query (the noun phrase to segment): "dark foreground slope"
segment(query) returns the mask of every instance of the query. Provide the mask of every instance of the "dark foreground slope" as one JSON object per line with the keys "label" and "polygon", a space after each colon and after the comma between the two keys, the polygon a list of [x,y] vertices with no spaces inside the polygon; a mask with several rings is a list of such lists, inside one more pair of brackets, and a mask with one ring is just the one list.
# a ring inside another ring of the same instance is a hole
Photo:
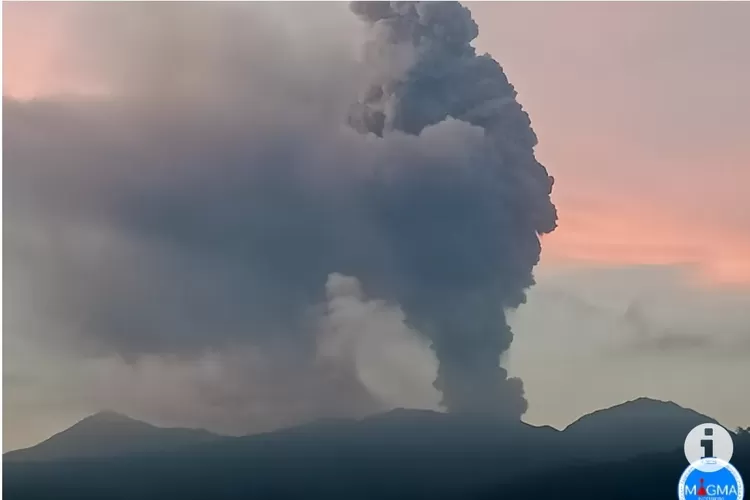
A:
{"label": "dark foreground slope", "polygon": [[[585,500],[659,500],[677,498],[677,487],[681,475],[688,465],[681,449],[673,452],[657,454],[634,458],[623,462],[610,462],[585,466],[563,466],[543,474],[526,476],[511,482],[501,482],[483,491],[478,491],[459,497],[480,500],[518,500],[567,498]],[[735,441],[735,452],[731,462],[746,481],[750,475],[750,434],[746,434]]]}
{"label": "dark foreground slope", "polygon": [[[190,499],[303,498],[307,499],[446,498],[509,498],[510,494],[534,499],[546,496],[525,496],[528,488],[548,488],[558,496],[559,481],[572,471],[586,477],[594,455],[601,456],[600,433],[588,440],[582,423],[575,433],[517,423],[504,423],[480,417],[448,415],[424,411],[398,410],[359,421],[331,420],[257,436],[225,439],[180,450],[131,454],[107,459],[74,459],[36,463],[5,463],[4,492],[8,499],[68,498],[83,499]],[[642,416],[641,423],[650,434],[660,425],[680,429],[678,439],[660,444],[666,450],[679,449],[687,432],[696,424],[711,420],[667,403],[645,400],[626,404],[629,408],[600,412],[584,423],[601,431],[609,426],[612,436],[632,418],[633,410]],[[674,469],[681,473],[684,457],[663,456],[654,475],[662,487],[675,488]],[[596,477],[619,476],[619,468],[603,468]],[[626,465],[638,473],[639,459]],[[613,449],[612,461],[622,454]]]}
{"label": "dark foreground slope", "polygon": [[[484,500],[498,499],[513,500],[572,498],[583,500],[659,500],[675,498],[678,479],[686,466],[684,457],[679,450],[672,453],[635,458],[628,461],[568,467],[562,466],[491,485],[451,484],[448,488],[437,473],[420,485],[413,481],[403,481],[404,475],[374,463],[369,469],[364,464],[344,466],[335,477],[325,463],[273,463],[259,468],[257,463],[242,464],[232,461],[186,467],[187,463],[175,463],[172,470],[165,469],[149,470],[148,463],[132,464],[116,472],[108,464],[86,466],[87,477],[79,484],[80,477],[66,477],[67,468],[49,469],[23,486],[16,480],[5,485],[5,498],[44,499],[50,498],[103,499],[245,499],[250,498],[323,500],[378,499],[414,499],[418,498]],[[750,445],[739,445],[733,463],[746,478],[750,472]],[[424,456],[423,467],[440,464]],[[188,476],[180,476],[176,471],[189,472]],[[256,474],[265,471],[262,481]],[[275,471],[269,476],[269,467]]]}

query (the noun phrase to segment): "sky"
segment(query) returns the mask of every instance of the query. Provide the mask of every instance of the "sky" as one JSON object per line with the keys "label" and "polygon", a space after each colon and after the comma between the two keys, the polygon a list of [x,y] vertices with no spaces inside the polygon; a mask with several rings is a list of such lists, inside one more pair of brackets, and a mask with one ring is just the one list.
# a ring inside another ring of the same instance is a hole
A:
{"label": "sky", "polygon": [[[4,4],[3,69],[4,136],[6,314],[4,318],[4,450],[31,445],[98,409],[109,408],[162,425],[202,426],[228,433],[257,432],[336,412],[355,415],[375,409],[364,393],[393,406],[437,407],[439,396],[431,385],[438,368],[428,344],[405,319],[403,306],[369,294],[355,276],[332,275],[319,287],[325,298],[315,348],[315,367],[309,373],[298,367],[308,360],[295,337],[265,333],[237,343],[244,334],[214,330],[206,343],[204,330],[244,328],[241,301],[226,310],[234,322],[182,325],[166,314],[173,288],[145,293],[140,281],[164,287],[210,282],[209,297],[188,297],[212,312],[244,285],[224,276],[235,271],[230,265],[197,271],[191,258],[169,246],[194,242],[158,240],[160,221],[139,228],[138,239],[119,229],[121,212],[109,207],[129,204],[124,216],[135,219],[141,202],[147,215],[154,199],[188,210],[196,181],[210,202],[243,174],[232,168],[189,159],[224,143],[235,154],[232,141],[292,129],[295,141],[337,115],[339,98],[349,91],[363,37],[361,23],[341,4],[294,5],[171,11],[145,5],[107,9],[89,4]],[[516,337],[502,361],[512,375],[523,380],[529,406],[525,421],[562,427],[588,412],[642,396],[673,401],[709,415],[729,427],[750,425],[750,403],[742,395],[750,369],[750,203],[743,193],[750,178],[750,68],[747,64],[749,5],[741,3],[482,3],[467,3],[480,30],[474,47],[500,61],[539,139],[535,155],[555,179],[553,198],[559,217],[557,230],[542,237],[542,256],[526,303],[508,315]],[[98,330],[110,298],[177,333],[146,339],[138,321],[110,334]],[[185,136],[195,138],[189,156],[174,152]],[[371,147],[351,142],[352,155]],[[305,114],[313,101],[322,118]]]}

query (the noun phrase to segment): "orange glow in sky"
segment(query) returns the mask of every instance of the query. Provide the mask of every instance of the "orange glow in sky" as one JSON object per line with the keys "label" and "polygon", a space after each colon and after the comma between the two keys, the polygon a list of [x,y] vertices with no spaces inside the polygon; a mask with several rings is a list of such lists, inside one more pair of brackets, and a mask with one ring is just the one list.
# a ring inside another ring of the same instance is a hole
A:
{"label": "orange glow in sky", "polygon": [[2,95],[21,100],[26,100],[63,94],[84,95],[99,95],[105,92],[102,85],[93,82],[83,76],[71,38],[71,20],[75,16],[74,4],[41,2],[35,3],[3,4],[3,62]]}
{"label": "orange glow in sky", "polygon": [[[681,207],[665,201],[664,206],[644,206],[640,200],[642,193],[631,186],[618,187],[618,180],[610,181],[609,188],[617,191],[611,203],[588,206],[581,201],[592,188],[591,179],[599,174],[598,166],[608,161],[606,155],[615,156],[626,150],[633,156],[632,163],[640,162],[627,138],[607,137],[606,142],[598,140],[599,151],[585,142],[594,140],[575,131],[574,126],[562,129],[542,112],[531,109],[535,129],[555,136],[553,145],[545,149],[544,162],[557,177],[556,188],[565,190],[562,196],[553,195],[560,215],[559,229],[544,238],[543,263],[550,266],[563,266],[571,263],[614,266],[641,264],[666,265],[689,265],[697,270],[696,276],[702,284],[750,286],[750,234],[733,229],[731,219],[721,224],[708,220],[697,221],[684,215]],[[100,94],[106,91],[103,86],[83,76],[73,55],[70,30],[66,25],[69,15],[65,5],[47,4],[5,5],[3,64],[3,95],[24,100],[61,94]],[[750,182],[746,169],[734,158],[737,172],[735,181],[722,180],[723,184],[735,189]],[[713,205],[722,198],[720,194],[706,202]],[[737,208],[718,208],[717,214],[723,210],[736,213]],[[704,169],[710,167],[697,159],[695,165]],[[714,152],[700,151],[708,157]],[[623,161],[623,171],[627,171],[627,162]],[[525,74],[517,69],[522,81]],[[580,120],[596,121],[587,116]],[[746,153],[738,149],[737,157]],[[651,166],[655,170],[661,170],[660,166]],[[540,134],[543,144],[546,135]]]}
{"label": "orange glow in sky", "polygon": [[599,266],[654,265],[675,265],[686,266],[695,270],[695,275],[691,276],[697,283],[727,286],[750,285],[750,237],[714,228],[691,227],[670,216],[668,211],[646,213],[633,208],[639,202],[634,198],[633,205],[624,207],[613,206],[603,213],[600,209],[588,211],[560,206],[561,219],[557,231],[543,238],[543,260],[546,264],[554,266],[593,264]]}

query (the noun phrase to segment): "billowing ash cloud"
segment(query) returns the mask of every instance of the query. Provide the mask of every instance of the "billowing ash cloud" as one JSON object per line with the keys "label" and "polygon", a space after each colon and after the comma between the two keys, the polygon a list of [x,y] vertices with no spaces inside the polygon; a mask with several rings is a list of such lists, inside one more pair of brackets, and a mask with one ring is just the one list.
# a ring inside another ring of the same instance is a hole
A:
{"label": "billowing ash cloud", "polygon": [[350,120],[356,129],[383,137],[397,130],[417,136],[427,127],[452,117],[484,129],[484,142],[471,155],[462,179],[441,178],[441,174],[424,176],[407,199],[389,198],[393,204],[383,208],[392,248],[401,261],[404,286],[393,291],[419,329],[430,336],[441,364],[436,386],[443,391],[445,405],[452,410],[490,410],[520,416],[526,409],[519,380],[506,380],[506,372],[497,365],[500,354],[509,348],[512,336],[502,308],[515,307],[525,301],[524,289],[533,284],[532,267],[538,262],[540,250],[538,235],[552,231],[556,225],[556,212],[550,198],[553,180],[533,155],[537,139],[500,65],[488,55],[478,56],[470,43],[479,32],[467,9],[456,2],[354,2],[351,9],[371,27],[372,37],[366,46],[366,61],[373,70],[372,79],[360,103],[353,109]]}
{"label": "billowing ash cloud", "polygon": [[[333,406],[354,414],[407,403],[430,371],[429,356],[414,355],[425,368],[403,369],[404,361],[388,344],[419,353],[428,340],[439,362],[436,385],[448,410],[486,411],[517,418],[527,409],[520,380],[509,379],[498,361],[513,341],[504,311],[522,304],[540,253],[539,235],[554,230],[556,215],[549,197],[553,181],[532,154],[536,138],[500,66],[488,56],[477,56],[469,44],[478,32],[467,10],[455,2],[399,3],[354,4],[352,8],[370,29],[363,65],[341,49],[352,39],[329,43],[329,16],[313,8],[289,31],[275,25],[289,17],[260,6],[159,5],[159,19],[150,16],[151,4],[91,8],[112,14],[99,18],[95,35],[85,45],[105,52],[87,59],[108,61],[116,92],[109,101],[5,102],[6,267],[11,289],[8,320],[25,335],[38,334],[48,346],[75,340],[77,348],[96,355],[120,357],[136,367],[142,358],[186,359],[236,359],[241,352],[263,353],[248,358],[247,384],[231,383],[231,397],[210,397],[209,407],[263,409],[263,415],[319,416]],[[166,22],[188,12],[193,35],[186,43],[183,24]],[[357,347],[330,352],[331,335]],[[433,406],[431,386],[414,403]],[[404,374],[406,383],[395,383],[387,372]],[[243,29],[241,19],[249,19],[259,30]],[[168,389],[159,404],[169,404]]]}

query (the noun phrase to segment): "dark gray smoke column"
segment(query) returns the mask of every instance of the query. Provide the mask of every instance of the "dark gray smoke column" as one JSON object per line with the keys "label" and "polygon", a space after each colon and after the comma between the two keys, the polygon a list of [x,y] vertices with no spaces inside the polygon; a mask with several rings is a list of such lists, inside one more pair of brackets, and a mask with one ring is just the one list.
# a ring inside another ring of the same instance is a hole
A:
{"label": "dark gray smoke column", "polygon": [[509,348],[513,337],[504,312],[525,302],[525,289],[534,284],[532,269],[538,262],[541,250],[539,236],[556,228],[556,210],[550,199],[553,180],[533,155],[537,139],[500,65],[488,55],[477,55],[469,43],[479,34],[468,9],[455,2],[352,2],[350,9],[370,26],[371,36],[364,53],[370,73],[369,86],[350,114],[350,124],[359,131],[385,137],[394,130],[418,136],[425,128],[451,118],[483,128],[484,142],[459,175],[447,175],[438,168],[433,177],[421,177],[399,194],[388,193],[380,214],[402,273],[397,295],[412,323],[432,339],[440,366],[436,384],[449,411],[489,412],[517,419],[528,409],[520,379],[509,379],[499,364],[501,354]]}

